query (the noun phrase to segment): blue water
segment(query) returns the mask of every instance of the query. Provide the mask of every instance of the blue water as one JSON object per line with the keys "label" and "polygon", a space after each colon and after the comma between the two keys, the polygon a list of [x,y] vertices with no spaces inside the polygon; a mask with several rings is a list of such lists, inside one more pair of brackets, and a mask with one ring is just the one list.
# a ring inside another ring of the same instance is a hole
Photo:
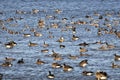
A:
{"label": "blue water", "polygon": [[[91,76],[84,76],[81,74],[83,70],[93,71],[94,73],[98,70],[101,70],[107,72],[109,76],[108,80],[119,80],[120,76],[119,77],[120,73],[119,68],[113,69],[111,67],[111,63],[114,62],[119,64],[119,60],[118,62],[114,61],[114,57],[113,54],[115,53],[119,54],[120,50],[119,42],[120,40],[116,36],[116,35],[105,34],[101,36],[97,36],[97,31],[98,29],[93,26],[87,25],[89,24],[81,25],[76,25],[70,24],[72,20],[73,21],[84,20],[82,21],[90,22],[91,20],[84,17],[87,15],[91,16],[94,20],[98,20],[98,16],[94,16],[95,11],[103,16],[103,18],[108,18],[110,21],[109,23],[113,24],[114,19],[119,21],[119,17],[117,13],[120,11],[120,5],[119,7],[120,1],[118,0],[28,0],[8,0],[0,0],[0,19],[5,23],[0,25],[0,48],[0,64],[4,63],[4,58],[7,57],[11,57],[16,59],[17,60],[12,62],[13,66],[11,67],[4,67],[0,66],[0,71],[3,75],[3,80],[49,80],[46,76],[48,75],[48,71],[53,71],[51,72],[55,74],[55,79],[53,80],[96,80],[95,75]],[[98,48],[102,45],[92,44],[88,46],[87,45],[88,52],[85,52],[85,54],[89,54],[92,56],[82,57],[77,58],[79,59],[74,60],[70,60],[68,57],[69,54],[75,55],[79,55],[80,54],[79,49],[80,46],[76,46],[77,44],[85,42],[92,43],[93,43],[100,40],[104,42],[107,42],[116,46],[118,46],[114,49],[111,49],[106,51],[98,50]],[[69,72],[64,72],[62,68],[58,69],[54,69],[50,66],[53,62],[57,62],[61,64],[65,63],[70,65],[73,67],[73,71]],[[75,35],[79,37],[80,39],[76,41],[72,41],[72,34],[73,34],[71,30],[65,31],[61,31],[65,26],[66,24],[72,26],[76,26],[76,31]],[[52,49],[56,52],[61,54],[63,58],[63,60],[59,61],[55,61],[51,56],[50,58],[50,54],[52,54]],[[14,48],[10,49],[6,49],[4,45],[6,43],[10,41],[10,40],[14,40],[17,44]],[[89,63],[87,67],[83,68],[79,67],[79,62],[83,60],[83,59],[87,59]],[[38,20],[39,20],[42,19],[46,22],[45,28],[41,29],[38,28]],[[33,32],[29,32],[31,28],[33,28],[38,32],[42,33],[44,35],[41,37],[35,37]],[[6,27],[7,29],[20,32],[20,34],[10,34],[6,31],[1,29],[3,28],[1,27]],[[46,63],[42,65],[39,65],[35,64],[36,60],[40,58],[40,59],[46,61]],[[50,27],[51,23],[57,23],[59,24],[59,28],[54,28],[46,29]],[[29,47],[28,45],[29,41],[33,42],[38,43],[38,46],[34,47]],[[62,43],[56,42],[59,38],[61,36],[65,37],[65,42]],[[104,19],[100,20],[99,21],[100,27],[106,28],[109,29],[108,27],[101,25],[104,23]],[[22,58],[26,61],[25,62],[24,64],[17,64],[17,61]],[[26,38],[22,36],[25,32],[31,34],[31,37]],[[47,20],[46,15],[56,16],[58,18],[54,19],[52,18],[48,19]],[[32,9],[36,9],[41,10],[36,14],[32,14]],[[45,48],[42,47],[44,41],[50,45],[49,47]],[[16,21],[6,22],[7,18],[11,18],[16,19]],[[49,53],[42,53],[40,52],[44,49],[49,49]],[[59,14],[56,14],[54,10],[59,9],[63,11]],[[118,26],[113,26],[111,27],[115,29],[120,30],[119,23]],[[22,11],[25,13],[21,14],[16,14],[16,10]],[[67,23],[62,23],[62,18],[67,18]],[[64,49],[59,48],[60,43],[66,46]],[[51,32],[54,37],[55,38],[48,38],[50,34],[48,33]],[[112,16],[106,16],[106,12],[112,14]],[[86,28],[91,30],[89,31],[85,31]],[[28,24],[29,28],[24,27]],[[18,18],[24,18],[20,20]]]}

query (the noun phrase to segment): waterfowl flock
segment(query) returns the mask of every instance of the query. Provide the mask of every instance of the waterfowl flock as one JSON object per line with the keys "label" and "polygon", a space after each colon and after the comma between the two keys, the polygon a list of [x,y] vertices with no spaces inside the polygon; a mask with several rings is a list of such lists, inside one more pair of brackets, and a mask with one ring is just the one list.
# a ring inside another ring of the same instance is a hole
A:
{"label": "waterfowl flock", "polygon": [[[26,11],[26,6],[25,9],[12,9],[11,13],[4,11],[0,11],[0,47],[1,45],[0,54],[0,80],[50,80],[48,79],[57,80],[119,80],[120,58],[120,51],[119,53],[120,48],[119,44],[120,38],[120,19],[119,21],[120,13],[120,9],[114,10],[98,10],[86,11],[78,9],[66,9],[57,7],[51,8],[51,4],[55,3],[60,5],[59,1],[51,1],[54,3],[49,3],[45,4],[44,2],[37,2],[36,5],[40,7],[27,9]],[[71,2],[67,2],[70,4],[74,6],[75,4]],[[62,2],[66,3],[67,0],[60,2],[63,4]],[[30,4],[31,6],[35,6],[35,4]],[[102,0],[98,2],[102,4]],[[57,4],[53,6],[58,6]],[[27,5],[22,4],[25,6]],[[46,8],[43,7],[48,7]]]}

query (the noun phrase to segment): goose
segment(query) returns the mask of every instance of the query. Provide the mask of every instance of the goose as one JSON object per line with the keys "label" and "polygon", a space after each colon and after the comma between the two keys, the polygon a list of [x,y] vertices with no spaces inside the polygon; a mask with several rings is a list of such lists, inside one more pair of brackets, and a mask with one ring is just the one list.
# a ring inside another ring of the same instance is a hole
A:
{"label": "goose", "polygon": [[89,71],[83,71],[82,74],[86,76],[92,76],[94,73],[95,72]]}
{"label": "goose", "polygon": [[61,43],[65,41],[64,38],[65,37],[61,37],[56,41]]}
{"label": "goose", "polygon": [[44,41],[43,47],[45,48],[49,46],[49,44],[48,44]]}
{"label": "goose", "polygon": [[29,47],[38,46],[38,44],[36,43],[32,43],[30,40],[28,45]]}
{"label": "goose", "polygon": [[45,62],[39,59],[37,59],[36,64],[41,65],[41,64],[45,64]]}
{"label": "goose", "polygon": [[16,59],[8,57],[5,57],[5,61],[8,62],[15,61]]}
{"label": "goose", "polygon": [[86,60],[82,60],[79,64],[80,67],[86,67],[88,64],[88,60],[84,59]]}
{"label": "goose", "polygon": [[49,71],[49,75],[48,73],[47,78],[51,79],[55,78],[54,74],[51,73],[51,71]]}
{"label": "goose", "polygon": [[60,68],[62,66],[60,64],[56,63],[52,63],[52,68]]}
{"label": "goose", "polygon": [[11,67],[12,65],[12,63],[10,62],[5,62],[1,64],[1,66],[6,67]]}
{"label": "goose", "polygon": [[101,71],[97,71],[95,74],[97,80],[107,80],[108,76],[106,72]]}
{"label": "goose", "polygon": [[120,55],[116,54],[114,54],[114,60],[116,61],[120,60]]}
{"label": "goose", "polygon": [[74,68],[68,65],[64,64],[63,65],[63,71],[72,71],[73,69]]}
{"label": "goose", "polygon": [[89,51],[85,48],[80,47],[79,51],[82,52],[86,52]]}

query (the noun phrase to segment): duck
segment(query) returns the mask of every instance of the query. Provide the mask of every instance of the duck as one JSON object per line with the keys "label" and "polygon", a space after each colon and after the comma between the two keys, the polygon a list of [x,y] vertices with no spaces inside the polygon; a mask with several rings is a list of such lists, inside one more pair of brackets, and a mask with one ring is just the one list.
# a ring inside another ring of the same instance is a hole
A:
{"label": "duck", "polygon": [[74,68],[69,65],[63,64],[62,68],[63,66],[63,71],[72,71],[73,69]]}
{"label": "duck", "polygon": [[51,79],[55,78],[55,75],[50,72],[52,71],[49,71],[49,75],[48,73],[47,78]]}
{"label": "duck", "polygon": [[17,61],[18,64],[23,64],[24,63],[24,59],[23,58]]}
{"label": "duck", "polygon": [[80,67],[86,67],[88,64],[88,60],[84,59],[86,60],[82,60],[79,64]]}
{"label": "duck", "polygon": [[89,71],[83,71],[82,74],[86,76],[92,76],[94,73],[95,72]]}
{"label": "duck", "polygon": [[1,66],[6,67],[11,67],[13,64],[10,62],[5,62],[1,64]]}
{"label": "duck", "polygon": [[97,80],[107,80],[108,76],[106,72],[101,71],[97,71],[95,74]]}
{"label": "duck", "polygon": [[86,52],[89,51],[85,48],[80,47],[79,51],[82,52]]}
{"label": "duck", "polygon": [[64,37],[61,37],[56,41],[61,43],[65,41]]}
{"label": "duck", "polygon": [[79,37],[74,35],[71,37],[73,38],[71,39],[75,41],[79,39]]}
{"label": "duck", "polygon": [[28,45],[29,47],[38,46],[38,44],[36,43],[32,43],[30,40]]}
{"label": "duck", "polygon": [[62,66],[60,64],[55,62],[56,63],[52,63],[52,68],[60,68]]}
{"label": "duck", "polygon": [[116,61],[120,60],[120,55],[116,54],[114,54],[114,60]]}
{"label": "duck", "polygon": [[41,64],[45,64],[45,62],[39,59],[37,59],[36,64],[41,65]]}

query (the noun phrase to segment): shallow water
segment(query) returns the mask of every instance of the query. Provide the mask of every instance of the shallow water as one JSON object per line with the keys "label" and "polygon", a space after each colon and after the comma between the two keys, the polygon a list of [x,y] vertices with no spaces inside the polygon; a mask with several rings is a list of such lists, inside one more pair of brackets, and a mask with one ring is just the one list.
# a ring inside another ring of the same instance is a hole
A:
{"label": "shallow water", "polygon": [[[120,76],[120,72],[119,68],[113,69],[111,67],[111,63],[114,62],[120,64],[120,62],[118,61],[114,61],[114,57],[113,54],[118,53],[116,54],[120,54],[120,44],[119,46],[120,39],[113,34],[105,34],[101,36],[97,36],[97,28],[93,26],[87,25],[89,24],[81,25],[74,25],[69,23],[72,21],[82,20],[89,23],[92,20],[85,18],[86,15],[90,15],[93,19],[98,20],[98,16],[95,16],[94,13],[96,12],[102,15],[103,17],[104,18],[108,18],[113,26],[111,27],[114,29],[120,30],[120,25],[114,26],[112,21],[117,20],[119,21],[119,17],[117,13],[120,11],[119,7],[120,1],[118,0],[111,0],[107,1],[103,0],[74,0],[49,0],[51,1],[45,0],[34,0],[29,1],[25,0],[20,0],[15,2],[14,0],[3,0],[5,1],[0,0],[1,5],[0,6],[0,20],[4,21],[4,22],[5,23],[0,25],[1,29],[0,28],[0,63],[1,65],[4,61],[5,56],[6,57],[10,57],[15,58],[17,60],[12,62],[13,66],[11,67],[4,67],[0,66],[0,71],[3,75],[3,80],[47,80],[48,71],[53,71],[51,72],[55,74],[55,76],[54,80],[96,80],[95,75],[91,76],[84,76],[80,73],[85,70],[92,71],[95,73],[98,69],[104,71],[108,73],[108,80],[119,80]],[[68,57],[69,54],[74,55],[80,55],[80,54],[79,50],[80,46],[76,46],[80,43],[84,43],[83,42],[91,43],[89,44],[91,45],[84,47],[88,49],[88,52],[85,52],[85,54],[89,54],[91,56],[83,57],[79,57],[78,59],[74,60],[70,60]],[[64,72],[62,68],[58,69],[53,69],[50,65],[54,62],[58,62],[62,65],[64,63],[71,65],[73,67],[73,71],[69,72]],[[114,49],[106,50],[98,50],[101,45],[97,44],[92,44],[99,40],[103,42],[107,42],[116,46]],[[76,28],[76,33],[75,35],[79,37],[79,40],[75,41],[71,40],[73,34],[71,30],[63,31],[60,30],[65,27],[66,24],[77,27]],[[52,60],[54,59],[48,55],[52,55],[52,50],[62,55],[63,60],[59,61],[58,61]],[[16,46],[11,49],[6,49],[4,45],[6,43],[10,41],[10,40],[14,40],[17,44]],[[38,23],[37,25],[39,19],[41,19],[45,20],[46,26],[47,27],[38,29]],[[83,68],[79,67],[79,62],[83,60],[87,59],[89,63],[87,67]],[[32,31],[31,33],[30,31],[31,28],[35,28],[37,32],[43,33],[43,37],[35,37]],[[10,34],[6,31],[2,29],[3,26],[10,30],[17,31],[21,33],[19,34]],[[40,59],[46,61],[46,63],[42,65],[39,65],[35,64],[36,60],[40,58]],[[29,47],[28,45],[29,41],[34,42],[39,44],[38,46],[34,47]],[[59,28],[51,28],[50,24],[54,22],[55,23],[59,23]],[[62,43],[56,42],[59,38],[61,36],[65,37],[65,42]],[[58,17],[54,20],[52,19],[54,18],[46,19],[45,15],[50,15],[54,16]],[[100,27],[101,27],[109,29],[108,27],[101,25],[105,22],[104,21],[103,19],[99,21]],[[26,38],[22,36],[25,32],[31,34],[31,37]],[[22,58],[23,58],[25,62],[24,64],[17,64],[17,61]],[[38,9],[41,11],[36,14],[32,14],[32,9]],[[42,47],[44,41],[49,44],[49,47],[45,48]],[[9,22],[7,22],[5,20],[6,20],[11,17],[11,18],[15,18],[17,19],[13,21]],[[54,12],[57,8],[58,9],[62,10],[62,13],[58,14]],[[24,14],[16,14],[16,10],[19,10],[24,11]],[[40,51],[44,49],[49,49],[49,53],[43,53]],[[65,18],[64,17],[68,19],[66,23],[62,23],[62,18]],[[61,49],[58,45],[62,44],[66,46],[65,48]],[[48,33],[51,32],[54,37],[55,38],[48,38],[50,34]],[[112,13],[112,16],[105,16],[106,13]],[[29,25],[29,28],[26,28],[25,25]],[[91,30],[89,31],[85,31],[86,28]],[[20,20],[18,18],[24,18]]]}

